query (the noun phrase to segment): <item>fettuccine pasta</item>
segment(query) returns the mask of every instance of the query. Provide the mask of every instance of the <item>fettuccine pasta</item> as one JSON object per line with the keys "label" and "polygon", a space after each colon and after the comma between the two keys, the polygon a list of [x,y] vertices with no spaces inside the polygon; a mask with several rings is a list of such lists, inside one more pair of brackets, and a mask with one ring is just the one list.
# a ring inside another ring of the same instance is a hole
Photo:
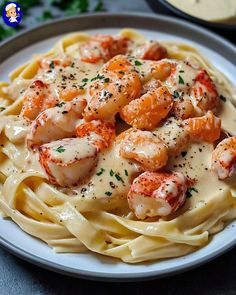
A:
{"label": "fettuccine pasta", "polygon": [[[210,242],[211,236],[223,229],[228,222],[236,218],[236,188],[233,167],[219,168],[223,160],[228,163],[231,156],[235,158],[236,150],[234,145],[229,155],[220,158],[216,146],[222,139],[236,136],[236,111],[235,107],[236,93],[230,82],[193,47],[175,42],[150,42],[134,30],[124,29],[116,37],[100,36],[92,37],[83,33],[74,33],[63,38],[47,53],[35,55],[30,61],[10,73],[10,82],[0,82],[0,126],[1,130],[0,145],[0,209],[3,216],[12,219],[22,230],[46,243],[58,253],[89,251],[117,258],[130,263],[182,256],[194,251]],[[203,128],[213,121],[211,133]]]}

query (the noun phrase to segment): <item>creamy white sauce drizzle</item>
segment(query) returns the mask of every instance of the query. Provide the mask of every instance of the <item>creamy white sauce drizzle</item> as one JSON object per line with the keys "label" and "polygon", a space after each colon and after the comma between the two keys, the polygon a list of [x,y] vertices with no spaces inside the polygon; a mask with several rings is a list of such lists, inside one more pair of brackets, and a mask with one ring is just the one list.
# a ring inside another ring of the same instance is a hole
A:
{"label": "creamy white sauce drizzle", "polygon": [[186,13],[201,19],[212,22],[213,22],[236,23],[236,0],[166,0],[171,4]]}

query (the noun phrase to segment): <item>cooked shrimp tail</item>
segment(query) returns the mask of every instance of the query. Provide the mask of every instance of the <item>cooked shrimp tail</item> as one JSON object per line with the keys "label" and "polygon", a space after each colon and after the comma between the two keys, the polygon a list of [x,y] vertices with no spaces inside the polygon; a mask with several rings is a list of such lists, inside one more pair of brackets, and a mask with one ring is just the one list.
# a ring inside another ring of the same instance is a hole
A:
{"label": "cooked shrimp tail", "polygon": [[230,177],[236,173],[236,136],[235,136],[224,139],[220,142],[215,149],[212,154],[211,169],[215,172],[219,179],[225,179],[229,177]]}
{"label": "cooked shrimp tail", "polygon": [[135,214],[138,219],[144,219],[148,217],[158,217],[167,216],[179,209],[185,201],[186,197],[187,185],[187,181],[184,175],[180,172],[164,173],[149,172],[145,172],[141,174],[141,175],[134,179],[128,194],[128,203],[130,208]]}

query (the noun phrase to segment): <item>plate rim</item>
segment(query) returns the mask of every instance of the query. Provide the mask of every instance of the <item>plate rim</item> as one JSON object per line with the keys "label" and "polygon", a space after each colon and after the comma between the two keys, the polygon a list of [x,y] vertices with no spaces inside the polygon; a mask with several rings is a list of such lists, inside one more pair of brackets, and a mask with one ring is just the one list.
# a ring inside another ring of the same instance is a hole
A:
{"label": "plate rim", "polygon": [[[148,20],[156,22],[161,21],[165,21],[183,27],[187,27],[188,30],[192,30],[205,37],[209,38],[214,44],[218,44],[220,48],[212,48],[204,44],[203,45],[222,55],[222,48],[226,48],[228,51],[227,55],[222,56],[234,65],[236,61],[236,47],[231,43],[220,36],[206,29],[200,27],[185,20],[179,20],[178,18],[155,14],[149,13],[93,13],[72,17],[68,17],[48,22],[32,29],[25,30],[18,34],[1,43],[0,44],[0,64],[4,61],[6,57],[23,49],[28,46],[44,40],[48,38],[67,33],[74,32],[69,29],[62,32],[58,30],[52,35],[48,36],[48,32],[44,29],[49,28],[52,30],[55,24],[74,23],[75,21],[82,22],[87,20],[96,20],[98,23],[105,24],[99,28],[106,27],[112,28],[119,27],[119,25],[114,25],[114,19],[121,18],[125,19],[132,18],[144,20],[144,18],[148,24]],[[71,276],[93,280],[110,281],[131,281],[136,279],[141,280],[146,280],[168,276],[194,268],[215,258],[221,255],[236,245],[236,238],[228,244],[214,252],[196,260],[184,263],[179,266],[164,270],[155,270],[136,273],[107,273],[77,269],[55,263],[41,257],[37,256],[22,249],[3,238],[5,237],[0,236],[0,246],[17,256],[36,265],[52,271]],[[141,24],[134,23],[131,27],[142,29],[147,29],[151,31],[156,30],[146,26],[145,27]],[[95,29],[96,26],[93,27],[93,21],[86,29]],[[37,33],[40,33],[42,38],[36,38]],[[78,29],[76,30],[85,30],[86,28]],[[22,46],[16,46],[20,44]]]}

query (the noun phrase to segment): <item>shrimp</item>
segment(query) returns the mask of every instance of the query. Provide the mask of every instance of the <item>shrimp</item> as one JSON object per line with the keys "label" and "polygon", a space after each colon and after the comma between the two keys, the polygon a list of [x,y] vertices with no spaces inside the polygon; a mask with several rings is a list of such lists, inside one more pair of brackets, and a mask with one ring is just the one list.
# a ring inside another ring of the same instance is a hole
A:
{"label": "shrimp", "polygon": [[154,134],[148,131],[142,131],[137,129],[131,128],[124,132],[119,135],[117,142],[120,143],[120,147],[119,152],[121,156],[125,158],[134,160],[138,162],[144,170],[155,171],[161,168],[166,165],[168,158],[167,151],[168,151],[166,146],[162,140]]}
{"label": "shrimp", "polygon": [[159,60],[167,57],[167,52],[166,48],[156,41],[151,40],[149,41],[145,41],[147,42],[137,45],[129,54],[134,57],[146,60]]}
{"label": "shrimp", "polygon": [[188,132],[182,125],[182,120],[179,120],[174,117],[169,117],[161,126],[153,130],[152,132],[162,140],[166,145],[168,149],[168,156],[174,156],[176,155],[186,147],[190,141],[190,136]]}
{"label": "shrimp", "polygon": [[65,58],[41,58],[43,59],[39,60],[39,64],[40,68],[48,70],[50,70],[54,69],[55,66],[59,66],[66,67],[70,65],[71,65],[72,61],[71,58],[67,57]]}
{"label": "shrimp", "polygon": [[208,74],[205,70],[200,70],[198,74],[195,79],[195,82],[191,90],[191,95],[194,105],[199,108],[203,111],[213,110],[218,106],[219,102],[219,96],[215,85],[212,80]]}
{"label": "shrimp", "polygon": [[157,81],[159,80],[163,82],[170,76],[171,72],[171,64],[167,62],[161,61],[155,61],[138,59],[133,57],[128,57],[129,62],[131,63],[137,73],[138,73],[141,80],[143,84],[153,79]]}
{"label": "shrimp", "polygon": [[221,122],[220,118],[216,117],[211,111],[208,111],[205,115],[201,117],[191,118],[184,120],[182,124],[183,126],[188,132],[192,140],[211,142],[213,142],[217,140],[220,136],[221,130]]}
{"label": "shrimp", "polygon": [[145,94],[138,98],[133,100],[129,104],[122,108],[120,115],[125,122],[133,127],[140,129],[151,130],[157,126],[159,122],[167,116],[173,105],[173,100],[171,95],[166,87],[160,87],[149,91]]}
{"label": "shrimp", "polygon": [[115,127],[113,123],[111,122],[104,122],[100,120],[92,120],[94,121],[86,122],[82,123],[82,124],[77,126],[76,131],[76,136],[78,137],[91,136],[96,133],[97,137],[94,137],[94,141],[100,152],[109,146],[110,146],[115,137]]}
{"label": "shrimp", "polygon": [[82,113],[87,103],[85,99],[65,103],[65,102],[58,103],[56,107],[48,109],[39,114],[37,118],[32,122],[29,133],[27,137],[27,143],[28,147],[33,148],[49,142],[55,140],[61,139],[67,137],[71,137],[75,135],[76,125],[78,120],[82,118]]}
{"label": "shrimp", "polygon": [[98,148],[95,143],[91,141],[89,137],[85,137],[81,138],[68,138],[56,141],[39,146],[39,161],[41,165],[44,169],[48,177],[50,183],[64,187],[67,186],[73,186],[79,184],[90,172],[96,164],[98,151]]}
{"label": "shrimp", "polygon": [[51,95],[50,92],[49,86],[40,80],[35,80],[24,93],[23,104],[21,112],[22,115],[27,118],[33,120],[37,117],[38,114],[44,110],[55,106],[58,101],[58,100]]}
{"label": "shrimp", "polygon": [[137,218],[142,220],[148,217],[167,216],[176,211],[183,205],[186,199],[187,184],[187,180],[183,174],[179,172],[162,173],[150,172],[144,172],[136,178],[134,180],[127,196],[129,207],[133,211]]}
{"label": "shrimp", "polygon": [[232,176],[236,171],[236,136],[226,138],[219,143],[216,147],[212,154],[211,167],[211,169],[215,172],[219,179],[224,179]]}
{"label": "shrimp", "polygon": [[105,64],[99,76],[99,80],[89,87],[89,91],[90,99],[87,107],[84,112],[84,120],[89,121],[96,119],[105,120],[109,120],[113,118],[121,109],[123,107],[131,101],[139,96],[141,91],[141,82],[137,73],[135,72],[128,72],[132,67],[125,57],[121,56],[117,56]]}
{"label": "shrimp", "polygon": [[91,37],[90,39],[80,46],[79,51],[80,55],[80,59],[85,62],[92,63],[96,63],[100,61],[105,61],[105,62],[109,60],[113,57],[119,54],[125,54],[128,46],[129,39],[121,36],[116,36],[114,37],[109,35],[95,34],[97,35]]}
{"label": "shrimp", "polygon": [[[179,99],[185,100],[186,97],[190,99],[194,109],[195,113],[199,115],[205,114],[209,110],[214,110],[218,106],[219,102],[219,96],[217,92],[216,87],[214,83],[206,71],[200,68],[195,67],[186,61],[178,61],[165,59],[165,60],[159,62],[163,64],[162,67],[166,67],[168,63],[171,68],[170,74],[166,80],[165,83],[178,102]],[[192,113],[190,111],[189,117]]]}
{"label": "shrimp", "polygon": [[179,119],[183,119],[181,120],[187,119],[194,116],[194,108],[192,103],[190,99],[190,98],[187,97],[183,98],[185,99],[181,98],[177,100],[174,100],[174,106],[173,104],[172,114]]}

